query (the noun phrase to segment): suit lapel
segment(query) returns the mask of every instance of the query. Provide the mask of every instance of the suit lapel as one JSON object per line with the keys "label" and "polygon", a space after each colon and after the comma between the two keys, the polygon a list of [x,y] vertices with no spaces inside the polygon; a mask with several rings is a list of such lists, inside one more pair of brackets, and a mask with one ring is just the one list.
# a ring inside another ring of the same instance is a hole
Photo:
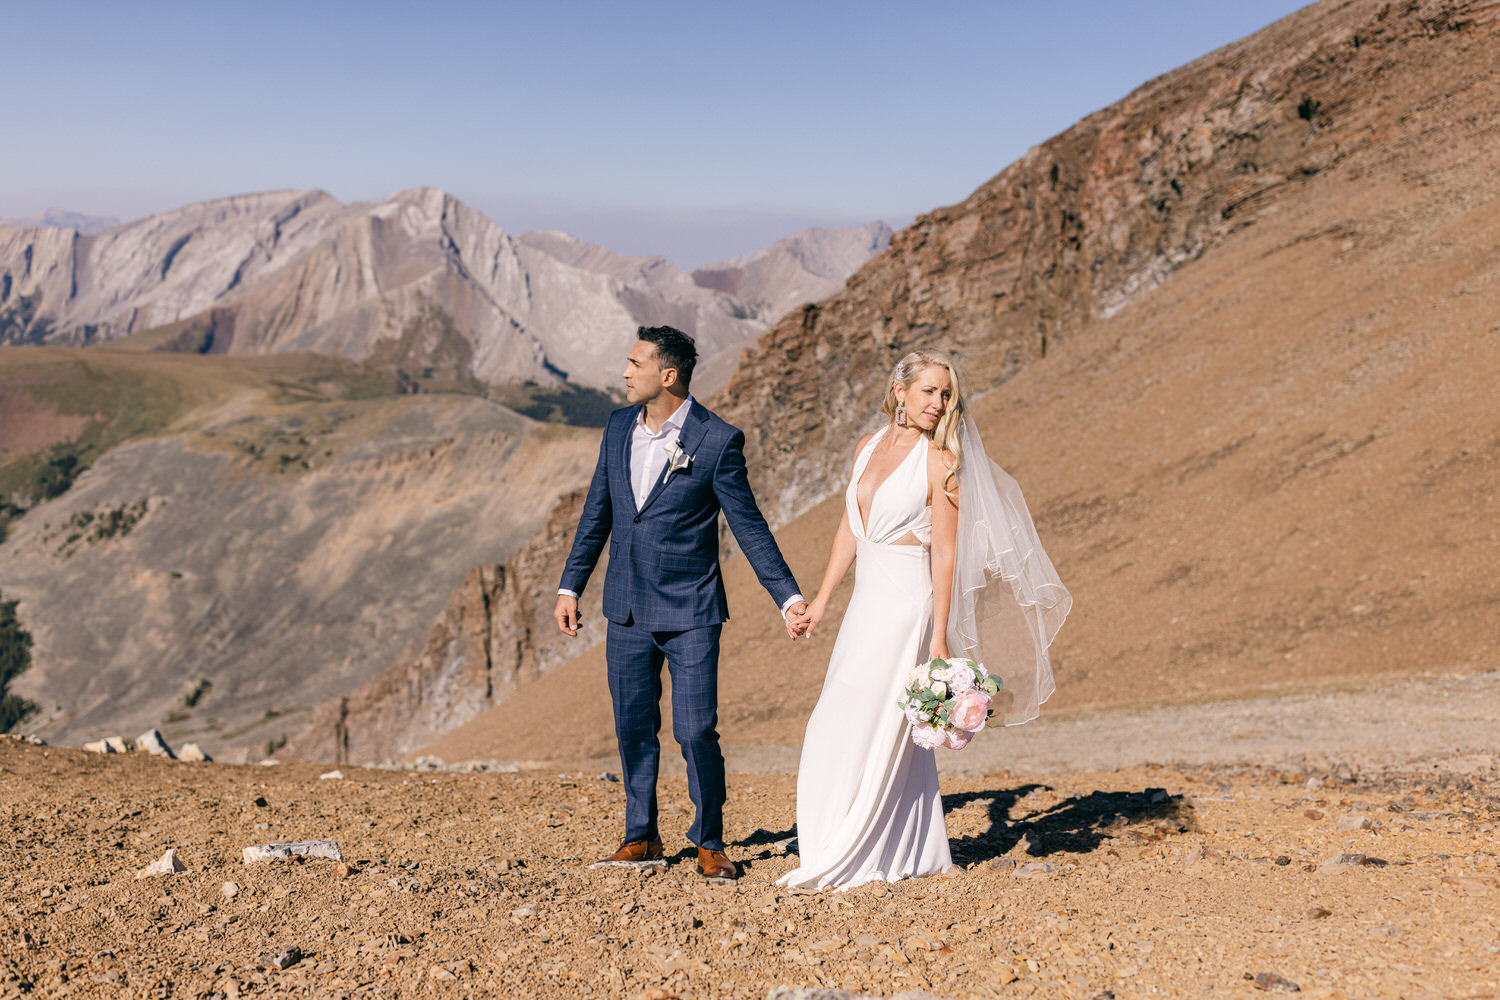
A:
{"label": "suit lapel", "polygon": [[[683,450],[687,455],[695,457],[698,449],[706,433],[708,423],[707,414],[700,404],[695,402],[689,411],[679,437]],[[661,474],[645,501],[638,509],[638,513],[644,513],[665,490],[674,476],[665,465]],[[684,474],[680,472],[675,475]]]}
{"label": "suit lapel", "polygon": [[626,424],[621,442],[617,446],[620,457],[619,465],[620,475],[623,480],[625,493],[629,498],[633,508],[636,504],[634,487],[631,471],[631,464],[634,429],[640,418],[641,406],[637,405],[632,411],[631,418]]}

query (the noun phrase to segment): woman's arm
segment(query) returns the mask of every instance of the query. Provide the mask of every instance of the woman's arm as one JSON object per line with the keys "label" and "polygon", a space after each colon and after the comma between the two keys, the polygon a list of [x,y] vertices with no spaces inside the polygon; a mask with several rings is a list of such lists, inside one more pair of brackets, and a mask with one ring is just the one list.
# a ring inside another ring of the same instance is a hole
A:
{"label": "woman's arm", "polygon": [[931,564],[934,622],[929,658],[947,658],[949,654],[947,643],[947,624],[951,604],[958,516],[958,500],[945,492],[945,487],[957,487],[951,481],[952,453],[933,448],[928,455],[929,486],[932,511]]}
{"label": "woman's arm", "polygon": [[[810,636],[823,617],[829,600],[853,563],[855,556],[855,541],[846,509],[839,521],[839,525],[831,544],[827,567],[817,595],[809,605],[801,621],[805,628],[805,633]],[[872,434],[861,439],[856,449],[856,456],[862,453]]]}

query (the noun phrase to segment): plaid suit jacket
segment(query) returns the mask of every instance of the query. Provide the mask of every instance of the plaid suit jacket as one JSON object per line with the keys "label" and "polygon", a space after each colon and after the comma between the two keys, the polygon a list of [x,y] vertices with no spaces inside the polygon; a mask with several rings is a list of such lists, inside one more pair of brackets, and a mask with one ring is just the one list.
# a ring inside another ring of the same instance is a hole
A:
{"label": "plaid suit jacket", "polygon": [[743,433],[694,401],[682,429],[679,442],[691,461],[686,469],[665,470],[639,509],[629,480],[632,430],[642,408],[638,405],[613,411],[604,430],[598,461],[559,587],[582,594],[607,541],[610,555],[603,592],[602,611],[608,620],[622,624],[634,623],[654,631],[675,631],[722,623],[729,615],[718,555],[717,518],[720,510],[758,578],[779,607],[799,590],[755,501],[746,473]]}

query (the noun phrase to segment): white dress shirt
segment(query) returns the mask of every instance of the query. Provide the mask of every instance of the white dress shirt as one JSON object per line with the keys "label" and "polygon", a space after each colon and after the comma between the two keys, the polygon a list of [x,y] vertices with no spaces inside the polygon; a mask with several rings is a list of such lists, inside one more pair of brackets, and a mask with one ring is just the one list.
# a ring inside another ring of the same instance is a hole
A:
{"label": "white dress shirt", "polygon": [[[637,509],[642,507],[666,469],[669,445],[680,440],[680,433],[694,401],[691,393],[663,423],[658,433],[651,432],[645,421],[644,406],[632,430],[630,478]],[[783,617],[791,606],[805,599],[800,593],[792,596],[780,609]],[[577,598],[578,594],[561,587],[557,593]]]}
{"label": "white dress shirt", "polygon": [[690,394],[663,423],[659,431],[653,434],[646,423],[644,406],[633,429],[630,466],[631,481],[638,509],[642,507],[653,488],[661,478],[666,465],[668,446],[678,440],[687,415],[694,402]]}

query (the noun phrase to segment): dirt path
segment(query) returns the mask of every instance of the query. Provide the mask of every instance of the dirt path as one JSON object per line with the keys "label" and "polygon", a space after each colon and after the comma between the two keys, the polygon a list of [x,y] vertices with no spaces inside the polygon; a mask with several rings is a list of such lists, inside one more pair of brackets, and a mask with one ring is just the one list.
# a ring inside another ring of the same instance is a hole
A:
{"label": "dirt path", "polygon": [[[983,733],[961,753],[939,752],[939,767],[944,775],[974,777],[1000,773],[1035,775],[1098,771],[1155,764],[1182,766],[1265,765],[1311,773],[1336,768],[1348,773],[1430,770],[1500,779],[1500,671],[1477,674],[1392,680],[1382,679],[1295,694],[1142,709],[1081,712],[1060,717],[1045,713],[1031,724]],[[793,745],[725,744],[728,769],[748,773],[795,773],[800,749]],[[599,755],[559,762],[487,761],[482,763],[529,770],[618,770],[615,756]],[[672,773],[683,774],[682,762],[664,731],[663,767]],[[449,762],[447,766],[461,769],[470,762]]]}

